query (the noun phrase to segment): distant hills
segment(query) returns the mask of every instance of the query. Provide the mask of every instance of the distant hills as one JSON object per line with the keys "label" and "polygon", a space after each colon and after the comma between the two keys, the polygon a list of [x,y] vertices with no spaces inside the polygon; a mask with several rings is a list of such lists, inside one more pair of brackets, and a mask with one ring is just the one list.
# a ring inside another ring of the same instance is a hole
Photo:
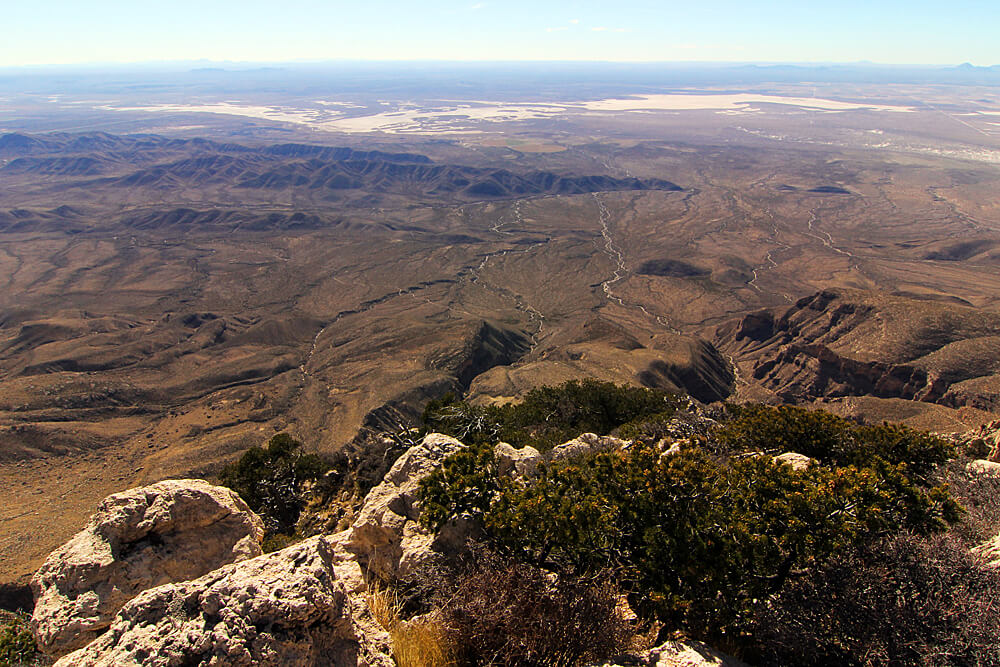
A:
{"label": "distant hills", "polygon": [[566,195],[622,191],[682,191],[681,186],[664,179],[617,178],[603,174],[595,175],[562,174],[544,170],[516,171],[509,169],[435,163],[426,155],[289,143],[258,148],[201,139],[182,140],[153,135],[116,136],[104,133],[27,135],[14,133],[0,136],[0,158],[11,158],[0,173],[95,178],[93,185],[127,188],[152,188],[202,187],[213,184],[240,189],[280,190],[302,188],[340,198],[351,193],[403,195],[423,200],[474,201],[546,195]]}

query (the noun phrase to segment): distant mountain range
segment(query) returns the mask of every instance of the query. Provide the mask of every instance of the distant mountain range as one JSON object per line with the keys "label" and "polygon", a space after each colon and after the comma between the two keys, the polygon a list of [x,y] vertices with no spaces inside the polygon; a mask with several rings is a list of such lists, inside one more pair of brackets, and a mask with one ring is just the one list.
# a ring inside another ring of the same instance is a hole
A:
{"label": "distant mountain range", "polygon": [[564,195],[619,191],[682,191],[679,185],[663,179],[618,178],[606,175],[563,174],[540,170],[525,171],[435,163],[425,155],[288,143],[258,148],[201,139],[181,140],[152,135],[114,136],[106,133],[29,135],[12,133],[0,136],[0,158],[11,158],[0,173],[93,178],[93,185],[129,188],[153,188],[201,187],[212,184],[242,189],[280,190],[301,188],[339,198],[352,192],[368,194],[393,194],[424,199],[466,200],[471,201],[545,195]]}

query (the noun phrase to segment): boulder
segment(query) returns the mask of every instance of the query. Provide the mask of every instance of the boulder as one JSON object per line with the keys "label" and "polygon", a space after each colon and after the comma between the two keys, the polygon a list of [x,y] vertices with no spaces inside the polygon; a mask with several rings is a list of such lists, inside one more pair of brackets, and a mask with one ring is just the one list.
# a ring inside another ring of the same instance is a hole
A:
{"label": "boulder", "polygon": [[988,476],[1000,476],[1000,464],[992,461],[979,459],[981,460],[974,460],[967,464],[966,468],[968,472]]}
{"label": "boulder", "polygon": [[542,460],[542,456],[537,449],[527,445],[521,449],[516,449],[511,445],[505,442],[501,442],[496,445],[494,452],[498,461],[498,473],[503,476],[513,476],[525,478],[530,478],[536,475],[538,466]]}
{"label": "boulder", "polygon": [[973,548],[972,552],[980,556],[984,559],[984,566],[995,569],[1000,568],[1000,533],[990,540]]}
{"label": "boulder", "polygon": [[976,456],[982,456],[991,461],[1000,461],[1000,420],[996,420],[965,432],[945,434],[940,435]]}
{"label": "boulder", "polygon": [[584,433],[578,437],[555,447],[550,453],[549,459],[555,461],[575,458],[588,454],[615,449],[627,448],[631,443],[612,436],[599,436],[593,433]]}
{"label": "boulder", "polygon": [[657,647],[638,655],[624,656],[613,663],[606,663],[600,667],[623,667],[627,665],[631,667],[748,667],[741,661],[695,641],[669,641]]}
{"label": "boulder", "polygon": [[805,455],[794,452],[787,452],[772,458],[773,462],[786,464],[790,466],[796,471],[802,471],[807,469],[818,461]]}
{"label": "boulder", "polygon": [[373,488],[366,497],[363,505],[350,529],[348,548],[357,555],[360,561],[380,575],[389,578],[404,574],[433,556],[435,546],[440,543],[460,541],[456,534],[469,529],[460,522],[454,522],[435,535],[420,526],[417,522],[420,515],[417,499],[420,480],[439,467],[444,459],[465,447],[463,443],[449,436],[433,433],[427,435],[419,445],[412,447],[397,460],[380,484]]}
{"label": "boulder", "polygon": [[650,667],[748,667],[742,661],[727,655],[698,642],[692,641],[683,642],[677,641],[670,641],[650,651]]}
{"label": "boulder", "polygon": [[32,622],[39,648],[48,654],[61,654],[85,645],[106,629],[124,604],[143,591],[167,583],[197,578],[221,566],[259,556],[264,529],[261,519],[231,490],[199,480],[170,480],[112,495],[101,502],[87,527],[48,557],[31,581],[35,602]]}
{"label": "boulder", "polygon": [[199,665],[311,667],[317,665],[392,667],[389,637],[376,623],[358,590],[364,587],[358,564],[338,547],[338,538],[318,536],[276,552],[221,568],[194,580],[168,584],[142,592],[121,609],[105,633],[85,647],[57,661],[57,667],[118,667],[148,665]]}

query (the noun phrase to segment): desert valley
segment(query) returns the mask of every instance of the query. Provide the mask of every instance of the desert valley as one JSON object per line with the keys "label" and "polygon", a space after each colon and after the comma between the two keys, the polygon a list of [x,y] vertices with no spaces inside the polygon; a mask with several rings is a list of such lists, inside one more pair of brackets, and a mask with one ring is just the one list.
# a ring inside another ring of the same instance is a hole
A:
{"label": "desert valley", "polygon": [[956,74],[948,83],[811,80],[804,76],[668,86],[624,81],[571,85],[432,87],[425,82],[321,85],[316,74],[290,74],[279,91],[280,72],[190,71],[175,85],[138,86],[124,75],[108,85],[63,88],[43,76],[29,86],[11,75],[0,82],[0,360],[0,581],[22,586],[50,552],[78,531],[104,496],[168,478],[214,477],[244,451],[284,431],[323,456],[417,424],[425,403],[450,392],[480,406],[516,403],[533,388],[585,377],[687,394],[701,404],[748,401],[816,408],[868,424],[889,421],[941,433],[964,433],[1000,418],[1000,92],[990,74]]}

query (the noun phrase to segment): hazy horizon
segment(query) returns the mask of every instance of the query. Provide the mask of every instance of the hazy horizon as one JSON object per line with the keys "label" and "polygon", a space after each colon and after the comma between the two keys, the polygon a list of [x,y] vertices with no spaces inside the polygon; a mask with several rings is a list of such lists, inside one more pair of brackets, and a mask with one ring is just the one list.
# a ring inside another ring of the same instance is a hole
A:
{"label": "hazy horizon", "polygon": [[725,67],[746,66],[769,67],[866,67],[894,69],[923,69],[971,67],[979,70],[1000,68],[1000,63],[975,64],[968,61],[942,62],[881,62],[869,60],[838,61],[814,60],[651,60],[579,59],[464,59],[408,58],[388,59],[343,57],[322,59],[292,58],[281,60],[253,60],[190,58],[136,60],[33,63],[10,65],[0,64],[0,70],[67,69],[119,69],[157,67],[212,68],[228,67],[257,69],[271,67],[365,65],[452,65],[549,65],[622,65],[680,67]]}
{"label": "hazy horizon", "polygon": [[649,0],[624,0],[618,3],[552,1],[544,4],[517,0],[501,3],[490,0],[430,0],[419,4],[377,1],[363,5],[315,0],[287,0],[276,12],[274,4],[263,0],[220,0],[210,3],[182,0],[161,6],[108,0],[80,3],[73,0],[48,0],[41,3],[18,3],[5,9],[5,41],[0,46],[0,67],[93,63],[122,64],[171,61],[193,61],[261,63],[344,60],[483,62],[487,61],[843,63],[924,64],[971,63],[979,66],[1000,64],[1000,46],[993,33],[1000,20],[1000,6],[975,0],[955,0],[944,13],[937,3],[888,1],[879,3],[845,0],[833,10],[782,0],[758,3],[712,0],[678,8]]}

